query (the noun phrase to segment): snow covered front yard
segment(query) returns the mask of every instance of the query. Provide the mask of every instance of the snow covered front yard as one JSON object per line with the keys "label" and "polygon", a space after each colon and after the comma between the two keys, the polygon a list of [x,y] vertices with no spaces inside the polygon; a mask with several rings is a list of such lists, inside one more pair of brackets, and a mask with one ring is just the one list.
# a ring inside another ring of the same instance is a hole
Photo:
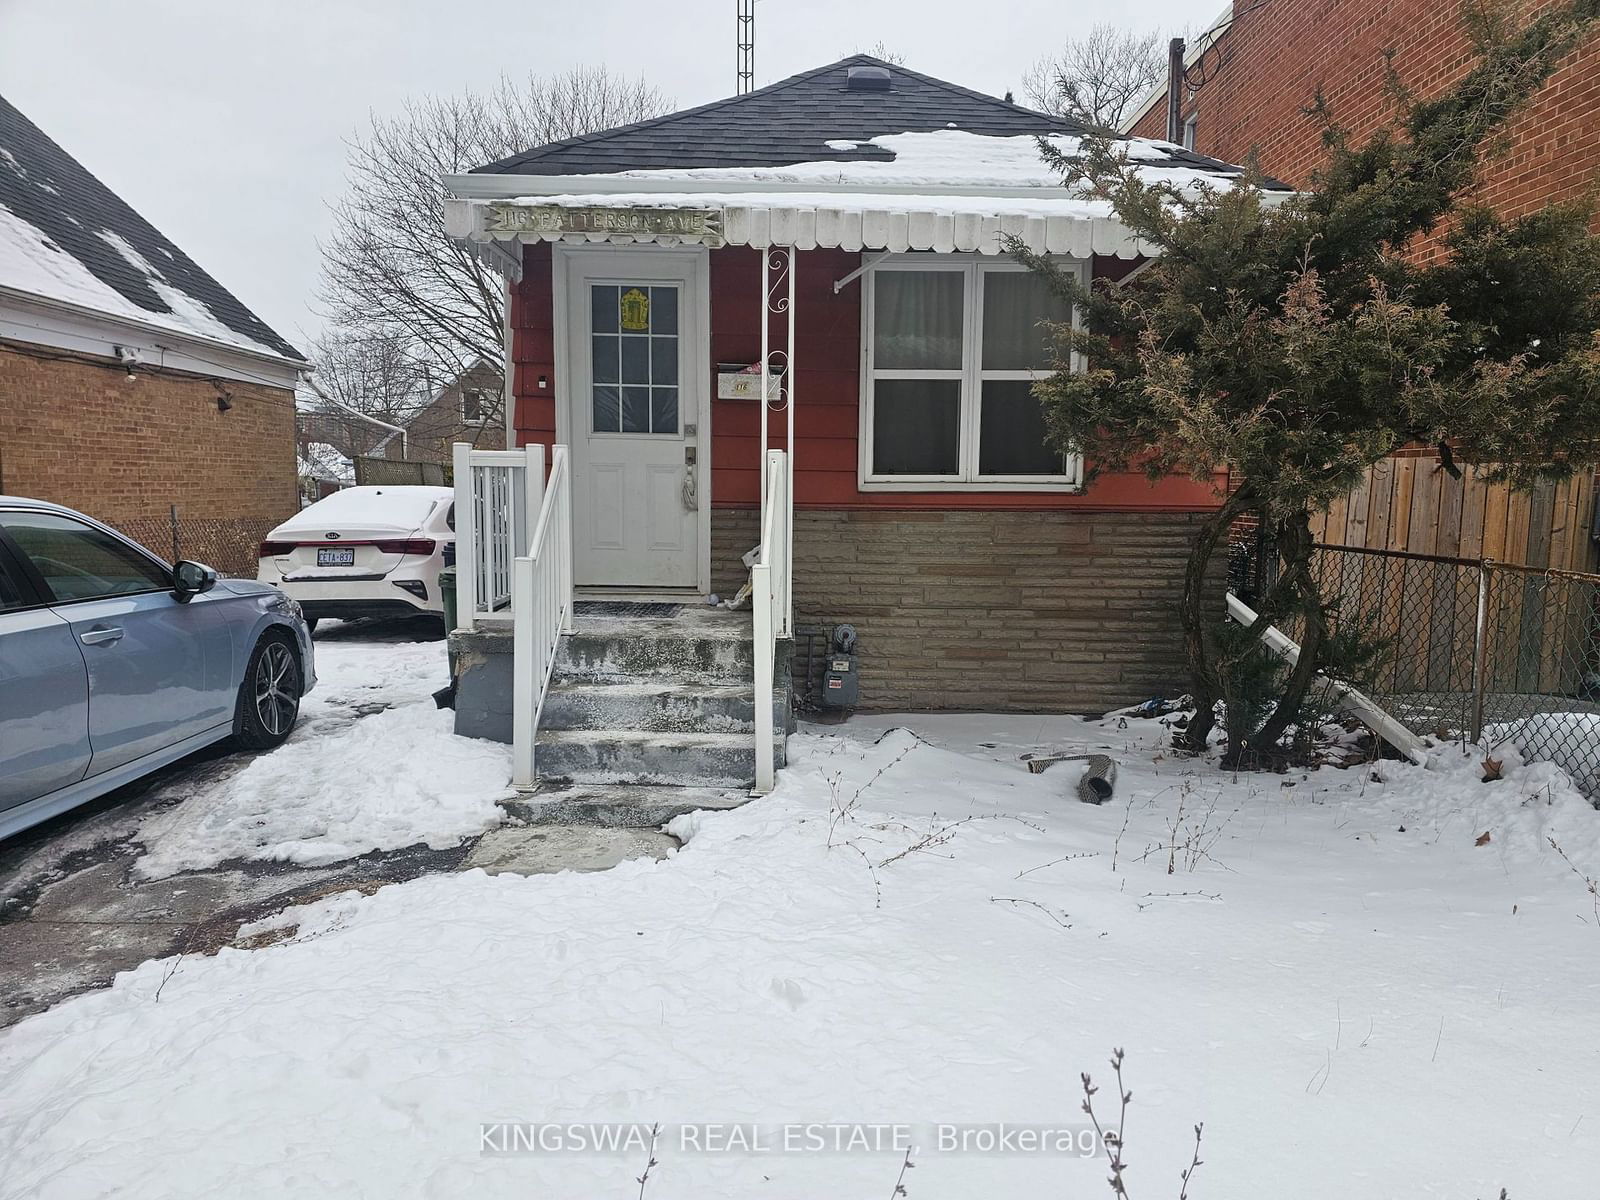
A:
{"label": "snow covered front yard", "polygon": [[[449,680],[446,652],[442,640],[372,640],[365,627],[332,625],[316,642],[317,687],[306,697],[292,739],[276,752],[242,760],[239,769],[222,781],[204,777],[175,785],[170,791],[185,796],[182,805],[155,814],[138,833],[147,850],[134,869],[137,878],[152,879],[233,860],[276,861],[318,866],[376,850],[392,850],[420,843],[439,849],[498,824],[502,816],[494,801],[509,794],[509,747],[454,735],[451,711],[437,709],[430,694]],[[401,638],[415,635],[408,625],[377,626],[397,629]]]}
{"label": "snow covered front yard", "polygon": [[[1600,876],[1600,818],[1553,767],[1508,765],[1493,785],[1453,750],[1434,771],[1405,765],[1238,779],[1163,754],[1160,725],[1035,717],[870,717],[794,738],[778,792],[734,811],[679,819],[680,852],[591,875],[445,875],[326,900],[263,923],[288,939],[263,949],[153,962],[0,1034],[0,1197],[634,1197],[647,1154],[626,1131],[616,1152],[569,1148],[604,1123],[661,1128],[645,1197],[889,1197],[901,1172],[903,1131],[916,1145],[904,1183],[910,1198],[1108,1196],[1105,1161],[1059,1152],[964,1152],[940,1147],[969,1126],[1082,1130],[1079,1072],[1094,1073],[1103,1117],[1115,1111],[1107,1057],[1122,1046],[1133,1099],[1126,1127],[1130,1194],[1175,1197],[1201,1120],[1205,1139],[1190,1198],[1400,1198],[1548,1200],[1594,1196],[1600,1161],[1600,910],[1583,876]],[[349,808],[380,812],[397,788],[496,795],[489,764],[466,762],[422,719],[382,744],[406,760],[339,771],[358,729],[397,710],[305,746],[295,778],[316,781],[322,807],[272,773],[218,798],[165,864],[370,842],[371,821],[339,833]],[[1100,809],[1073,800],[1074,764],[1029,775],[1020,754],[1104,746],[1122,762],[1116,798]],[[878,1148],[822,1152],[784,1126],[874,1123]],[[561,1135],[511,1153],[500,1123],[559,1124]],[[269,834],[242,836],[253,819],[277,823],[274,795],[296,811]],[[462,802],[457,837],[487,814]]]}

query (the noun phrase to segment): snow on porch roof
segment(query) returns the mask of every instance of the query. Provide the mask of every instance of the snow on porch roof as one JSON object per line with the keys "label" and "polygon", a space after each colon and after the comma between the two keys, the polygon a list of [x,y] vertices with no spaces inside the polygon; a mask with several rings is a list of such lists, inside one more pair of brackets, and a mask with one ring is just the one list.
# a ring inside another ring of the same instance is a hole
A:
{"label": "snow on porch roof", "polygon": [[[887,159],[825,159],[782,165],[639,170],[580,176],[465,175],[448,178],[447,231],[464,241],[604,241],[870,250],[1004,253],[1004,235],[1015,234],[1036,252],[1132,258],[1148,251],[1114,219],[1109,204],[1069,188],[1045,165],[1035,136],[994,136],[949,129],[873,137],[871,145],[894,156]],[[1138,172],[1192,196],[1207,188],[1230,188],[1243,172],[1229,165],[1174,165],[1169,144],[1143,139],[1121,139]],[[1069,158],[1080,150],[1078,136],[1058,133],[1049,140]],[[839,138],[823,145],[839,153],[858,151],[863,144]]]}

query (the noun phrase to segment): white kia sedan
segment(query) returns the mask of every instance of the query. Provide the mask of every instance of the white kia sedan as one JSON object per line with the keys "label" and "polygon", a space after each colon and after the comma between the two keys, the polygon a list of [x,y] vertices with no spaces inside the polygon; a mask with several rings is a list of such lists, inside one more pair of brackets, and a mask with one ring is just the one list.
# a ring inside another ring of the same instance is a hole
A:
{"label": "white kia sedan", "polygon": [[444,617],[439,574],[445,563],[445,549],[454,543],[454,490],[448,487],[387,485],[346,488],[314,503],[274,529],[260,545],[258,580],[275,585],[299,603],[310,625],[322,618],[390,617],[423,614]]}

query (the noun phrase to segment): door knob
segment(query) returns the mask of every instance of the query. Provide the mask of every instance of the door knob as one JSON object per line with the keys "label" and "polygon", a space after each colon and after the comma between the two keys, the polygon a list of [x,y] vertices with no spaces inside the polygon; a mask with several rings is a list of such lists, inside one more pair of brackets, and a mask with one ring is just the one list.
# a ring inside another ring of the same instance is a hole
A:
{"label": "door knob", "polygon": [[119,627],[101,627],[84,631],[80,636],[80,641],[87,645],[96,645],[113,643],[121,639],[124,635],[123,629]]}

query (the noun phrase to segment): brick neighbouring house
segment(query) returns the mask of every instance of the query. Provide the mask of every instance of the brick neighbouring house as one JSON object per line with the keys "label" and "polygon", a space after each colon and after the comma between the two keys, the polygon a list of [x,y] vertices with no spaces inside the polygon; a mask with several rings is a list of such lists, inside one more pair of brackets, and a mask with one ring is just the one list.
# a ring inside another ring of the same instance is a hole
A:
{"label": "brick neighbouring house", "polygon": [[[1179,86],[1178,127],[1184,145],[1236,163],[1254,155],[1265,173],[1301,187],[1326,160],[1319,122],[1305,111],[1319,94],[1356,144],[1393,119],[1388,70],[1426,101],[1460,78],[1475,62],[1459,5],[1428,0],[1273,0],[1230,5],[1188,49],[1184,82]],[[1593,537],[1600,480],[1582,478],[1518,493],[1478,480],[1470,469],[1465,483],[1443,472],[1434,449],[1408,448],[1369,473],[1367,480],[1323,517],[1319,534],[1325,541],[1432,554],[1494,557],[1538,566],[1592,571],[1600,568],[1600,546]],[[1594,184],[1600,133],[1600,39],[1589,39],[1567,58],[1544,88],[1506,130],[1503,149],[1487,156],[1473,199],[1510,219],[1584,197]],[[1170,91],[1163,83],[1124,121],[1124,133],[1165,139]],[[1553,6],[1550,0],[1535,0],[1525,16]],[[1413,252],[1427,256],[1433,244],[1424,239]]]}
{"label": "brick neighbouring house", "polygon": [[[1175,606],[1195,525],[1218,501],[1211,483],[1107,474],[1086,486],[1083,462],[1050,454],[1029,382],[1047,362],[1040,319],[1063,318],[1037,280],[1003,253],[1006,232],[1095,276],[1117,278],[1132,269],[1141,251],[1104,206],[1071,197],[1039,159],[1037,135],[1082,133],[1074,124],[861,55],[701,108],[542,147],[448,180],[447,232],[494,262],[510,282],[515,442],[571,447],[574,581],[601,594],[732,594],[748,575],[739,558],[759,541],[764,445],[782,448],[789,413],[794,415],[793,611],[798,624],[854,623],[860,634],[862,708],[1098,711],[1180,687],[1185,672]],[[789,287],[787,313],[767,312],[768,335],[794,363],[780,372],[788,399],[764,423],[758,385],[740,388],[737,370],[763,360],[763,311]],[[1129,145],[1148,172],[1184,184],[1227,181],[1238,167],[1145,141]]]}
{"label": "brick neighbouring house", "polygon": [[463,443],[486,449],[506,447],[510,430],[503,402],[503,376],[498,364],[478,362],[436,391],[429,401],[406,420],[410,458],[447,465],[451,464],[453,444]]}
{"label": "brick neighbouring house", "polygon": [[[1271,0],[1228,7],[1213,24],[1217,33],[1197,40],[1189,55],[1190,85],[1182,89],[1181,120],[1201,152],[1240,162],[1255,152],[1265,173],[1300,186],[1326,158],[1319,125],[1305,110],[1321,90],[1334,117],[1358,142],[1390,120],[1395,109],[1387,85],[1388,51],[1401,82],[1427,100],[1464,75],[1475,63],[1459,5],[1428,0]],[[1476,197],[1509,218],[1583,196],[1592,185],[1600,135],[1600,40],[1591,39],[1575,52],[1507,131],[1507,151],[1487,160]],[[1166,85],[1153,92],[1126,123],[1124,131],[1136,136],[1166,138]],[[1552,0],[1530,4],[1528,14],[1554,6]]]}
{"label": "brick neighbouring house", "polygon": [[172,555],[174,512],[182,553],[233,573],[255,574],[255,542],[297,507],[293,387],[307,364],[293,348],[8,102],[0,97],[0,491],[64,503],[124,529],[164,556]]}

